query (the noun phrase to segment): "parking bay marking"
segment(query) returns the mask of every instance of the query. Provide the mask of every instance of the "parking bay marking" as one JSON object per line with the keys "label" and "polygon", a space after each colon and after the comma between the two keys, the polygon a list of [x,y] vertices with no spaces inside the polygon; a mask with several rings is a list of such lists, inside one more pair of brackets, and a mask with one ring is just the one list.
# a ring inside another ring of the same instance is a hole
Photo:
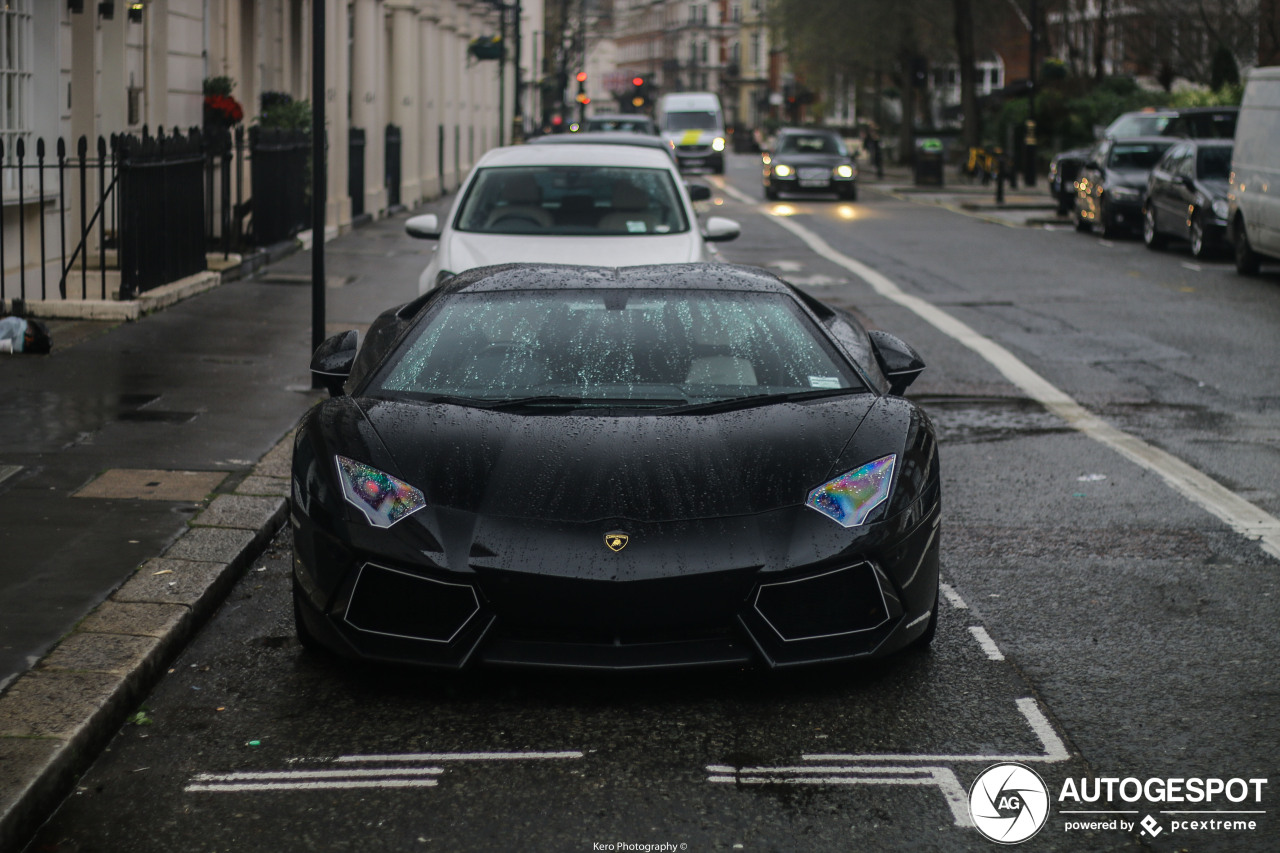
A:
{"label": "parking bay marking", "polygon": [[[906,293],[893,281],[876,270],[835,250],[825,240],[787,217],[771,216],[771,221],[794,234],[814,252],[863,279],[876,293],[912,311],[935,328],[983,357],[1019,389],[1080,432],[1115,451],[1141,467],[1160,476],[1169,486],[1213,515],[1249,540],[1259,541],[1264,552],[1280,560],[1280,520],[1242,498],[1186,462],[1102,420],[1030,368],[1008,350],[926,300]],[[722,181],[724,191],[742,202],[754,205],[755,200]]]}
{"label": "parking bay marking", "polygon": [[[433,787],[438,785],[438,777],[446,772],[444,767],[424,766],[367,768],[343,766],[339,769],[305,769],[262,771],[241,771],[219,774],[197,774],[183,790],[190,793],[226,793],[375,788],[383,789]],[[469,761],[512,761],[581,759],[585,753],[579,751],[560,751],[556,752],[475,752],[345,755],[329,760],[330,765],[375,764],[418,764]]]}
{"label": "parking bay marking", "polygon": [[840,762],[836,764],[769,767],[735,767],[727,765],[706,765],[709,782],[748,785],[787,784],[892,785],[937,787],[950,808],[956,827],[973,826],[968,813],[967,796],[950,765],[973,763],[1030,762],[1055,763],[1068,760],[1070,756],[1065,745],[1041,710],[1035,699],[1028,697],[1016,700],[1017,707],[1043,747],[1041,754],[841,754],[837,753],[805,754],[800,757],[807,762]]}

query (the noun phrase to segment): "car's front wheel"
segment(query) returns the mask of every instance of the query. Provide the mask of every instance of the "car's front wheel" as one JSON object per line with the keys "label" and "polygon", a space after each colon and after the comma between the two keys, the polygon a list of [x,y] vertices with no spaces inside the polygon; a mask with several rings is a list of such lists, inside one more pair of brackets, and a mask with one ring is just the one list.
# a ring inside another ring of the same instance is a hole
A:
{"label": "car's front wheel", "polygon": [[935,601],[933,605],[927,625],[923,634],[908,644],[907,648],[911,650],[923,650],[930,647],[936,635],[939,613],[939,596],[935,593]]}
{"label": "car's front wheel", "polygon": [[1209,255],[1210,247],[1206,237],[1203,222],[1198,214],[1193,217],[1190,227],[1189,235],[1191,255],[1198,259],[1202,259]]}
{"label": "car's front wheel", "polygon": [[770,186],[764,186],[764,195],[767,200],[774,201],[779,199],[779,195],[777,190]]}
{"label": "car's front wheel", "polygon": [[856,185],[851,185],[849,188],[842,190],[838,193],[840,200],[856,201],[858,194]]}
{"label": "car's front wheel", "polygon": [[1092,228],[1092,223],[1083,216],[1083,211],[1077,208],[1075,212],[1075,227],[1077,232],[1084,233],[1090,232]]}
{"label": "car's front wheel", "polygon": [[1167,243],[1167,238],[1158,231],[1156,220],[1156,215],[1153,207],[1149,203],[1144,208],[1142,234],[1144,243],[1148,248],[1156,250],[1164,248]]}
{"label": "car's front wheel", "polygon": [[1261,260],[1259,255],[1253,251],[1249,242],[1243,221],[1241,220],[1236,223],[1234,241],[1235,263],[1237,272],[1242,275],[1255,275],[1260,271]]}
{"label": "car's front wheel", "polygon": [[326,656],[330,654],[327,648],[321,644],[307,625],[302,612],[301,588],[295,575],[292,580],[292,594],[295,629],[296,634],[300,643],[306,651],[314,654]]}

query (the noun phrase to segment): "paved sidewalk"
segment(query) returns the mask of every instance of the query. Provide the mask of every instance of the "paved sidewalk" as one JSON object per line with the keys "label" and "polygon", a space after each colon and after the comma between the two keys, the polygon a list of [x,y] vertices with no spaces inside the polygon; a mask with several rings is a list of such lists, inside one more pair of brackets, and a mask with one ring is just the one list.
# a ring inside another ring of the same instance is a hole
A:
{"label": "paved sidewalk", "polygon": [[865,187],[886,193],[901,200],[937,205],[961,214],[977,217],[993,223],[1017,227],[1072,227],[1070,217],[1056,215],[1056,201],[1049,195],[1047,177],[1038,175],[1036,187],[1027,189],[1020,180],[1017,188],[1005,187],[1003,202],[996,202],[996,184],[971,183],[957,175],[953,167],[947,168],[943,186],[915,185],[910,168],[898,166],[886,167],[884,178],[879,178],[863,164],[860,168],[859,179]]}
{"label": "paved sidewalk", "polygon": [[[302,250],[255,272],[234,269],[220,284],[133,322],[51,320],[54,348],[49,356],[9,356],[0,361],[0,703],[0,850],[16,850],[58,803],[122,724],[287,518],[292,428],[322,393],[310,389],[311,253]],[[432,244],[406,237],[401,214],[349,233],[326,244],[326,325],[329,333],[367,326],[383,310],[417,296],[417,275],[428,262]],[[446,208],[450,197],[422,210]]]}

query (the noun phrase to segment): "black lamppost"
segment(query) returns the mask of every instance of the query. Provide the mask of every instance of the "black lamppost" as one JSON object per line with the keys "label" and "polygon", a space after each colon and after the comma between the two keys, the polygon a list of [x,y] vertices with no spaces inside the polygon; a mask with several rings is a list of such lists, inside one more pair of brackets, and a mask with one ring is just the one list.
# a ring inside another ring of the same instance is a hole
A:
{"label": "black lamppost", "polygon": [[1030,0],[1030,21],[1029,25],[1030,35],[1029,64],[1028,113],[1025,138],[1026,158],[1025,186],[1029,188],[1036,185],[1036,111],[1035,107],[1037,83],[1037,69],[1038,27],[1037,0]]}
{"label": "black lamppost", "polygon": [[[312,62],[312,298],[312,352],[323,342],[325,335],[325,269],[324,248],[326,203],[327,197],[325,147],[325,41],[326,37],[325,16],[325,0],[316,0],[312,4],[313,29]],[[319,376],[313,374],[312,388],[324,387]]]}

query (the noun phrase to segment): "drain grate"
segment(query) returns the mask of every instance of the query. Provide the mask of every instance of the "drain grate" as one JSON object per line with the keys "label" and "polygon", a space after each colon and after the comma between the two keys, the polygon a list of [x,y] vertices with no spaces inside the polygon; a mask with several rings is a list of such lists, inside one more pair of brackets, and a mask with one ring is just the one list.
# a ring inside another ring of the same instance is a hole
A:
{"label": "drain grate", "polygon": [[188,502],[199,502],[216,489],[228,476],[226,472],[201,471],[179,471],[148,469],[109,469],[72,495],[76,497],[115,499],[134,499]]}

